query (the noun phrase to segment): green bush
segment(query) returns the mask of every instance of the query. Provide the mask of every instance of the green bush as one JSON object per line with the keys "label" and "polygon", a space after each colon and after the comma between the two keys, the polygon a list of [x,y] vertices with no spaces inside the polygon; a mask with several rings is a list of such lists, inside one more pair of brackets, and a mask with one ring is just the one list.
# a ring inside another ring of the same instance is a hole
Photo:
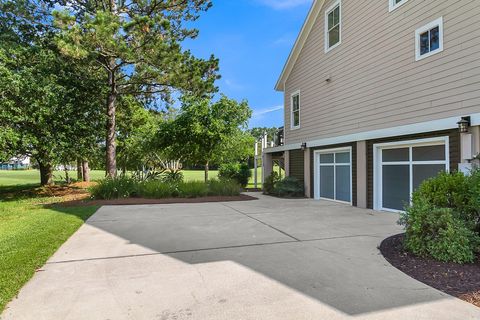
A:
{"label": "green bush", "polygon": [[241,188],[241,187],[236,181],[232,180],[223,179],[221,180],[217,180],[213,179],[215,180],[210,180],[208,184],[208,195],[215,196],[236,196],[240,194]]}
{"label": "green bush", "polygon": [[120,177],[113,179],[106,179],[102,181],[97,185],[91,188],[92,197],[96,199],[102,199],[107,200],[134,197],[142,197],[154,199],[159,199],[176,197],[185,198],[194,198],[208,196],[235,196],[240,194],[241,188],[239,184],[233,180],[212,180],[207,183],[199,181],[185,182],[175,183],[177,182],[164,182],[159,180],[139,181],[133,178]]}
{"label": "green bush", "polygon": [[114,199],[134,197],[138,195],[138,182],[133,178],[122,176],[115,178],[108,178],[101,181],[90,189],[93,198],[98,199],[103,199],[107,200]]}
{"label": "green bush", "polygon": [[476,228],[478,224],[480,207],[479,196],[480,198],[478,183],[480,183],[480,172],[474,171],[471,176],[465,176],[462,172],[450,173],[442,172],[436,177],[425,181],[416,191],[413,196],[413,202],[417,199],[423,199],[432,206],[439,208],[449,208],[463,220],[470,228]]}
{"label": "green bush", "polygon": [[165,183],[174,184],[178,184],[183,182],[184,180],[184,176],[182,172],[180,171],[166,171],[168,172],[164,172],[162,175],[161,181]]}
{"label": "green bush", "polygon": [[146,198],[159,199],[163,198],[176,197],[178,196],[178,191],[176,185],[171,183],[167,183],[160,181],[150,181],[139,184],[139,195]]}
{"label": "green bush", "polygon": [[274,194],[274,190],[276,183],[278,183],[280,181],[280,177],[278,173],[276,172],[272,172],[270,175],[265,178],[263,185],[263,190],[265,194]]}
{"label": "green bush", "polygon": [[304,195],[304,189],[303,185],[299,182],[299,180],[293,177],[286,177],[286,178],[280,181],[275,184],[273,194],[274,194],[280,197],[303,197]]}
{"label": "green bush", "polygon": [[234,180],[238,182],[242,187],[246,187],[252,175],[252,173],[248,165],[249,164],[229,163],[228,164],[224,164],[220,166],[218,175],[220,179]]}
{"label": "green bush", "polygon": [[203,197],[208,195],[208,186],[209,185],[204,182],[198,181],[193,181],[189,182],[184,182],[179,184],[178,187],[179,197],[186,198],[192,198]]}
{"label": "green bush", "polygon": [[414,198],[412,206],[408,207],[401,217],[400,221],[406,228],[405,245],[406,249],[420,256],[431,257],[440,261],[462,263],[470,263],[474,261],[475,257],[475,252],[480,242],[477,234],[468,228],[465,224],[454,212],[452,208],[439,208],[432,205],[424,198],[421,197],[417,194]]}

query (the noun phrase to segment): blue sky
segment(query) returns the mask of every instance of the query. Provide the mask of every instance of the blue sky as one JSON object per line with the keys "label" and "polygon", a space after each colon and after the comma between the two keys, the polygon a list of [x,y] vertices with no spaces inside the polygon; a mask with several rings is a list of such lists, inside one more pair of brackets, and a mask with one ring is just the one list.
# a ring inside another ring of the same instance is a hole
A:
{"label": "blue sky", "polygon": [[213,7],[194,24],[200,31],[199,37],[193,41],[189,41],[186,45],[196,56],[207,58],[213,53],[220,61],[220,71],[222,78],[217,83],[221,92],[232,98],[239,100],[247,99],[254,113],[249,127],[265,126],[269,127],[283,125],[283,94],[274,90],[274,86],[312,3],[312,0],[213,0]]}

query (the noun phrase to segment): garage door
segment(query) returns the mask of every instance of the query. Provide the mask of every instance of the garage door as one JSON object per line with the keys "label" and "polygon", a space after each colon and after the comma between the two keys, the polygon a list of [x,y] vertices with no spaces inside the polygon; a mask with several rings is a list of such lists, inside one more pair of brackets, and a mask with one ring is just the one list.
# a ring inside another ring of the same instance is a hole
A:
{"label": "garage door", "polygon": [[351,156],[351,148],[347,149],[342,149],[319,151],[315,153],[316,164],[315,177],[315,194],[317,199],[325,199],[351,203],[352,201],[352,169],[351,165],[352,161]]}
{"label": "garage door", "polygon": [[391,144],[377,145],[377,163],[376,167],[377,183],[374,188],[377,201],[377,205],[376,209],[381,210],[402,211],[406,205],[410,203],[411,195],[416,188],[425,180],[435,176],[440,172],[449,170],[448,147],[448,138],[440,138],[442,139],[424,140],[414,143],[403,142]]}

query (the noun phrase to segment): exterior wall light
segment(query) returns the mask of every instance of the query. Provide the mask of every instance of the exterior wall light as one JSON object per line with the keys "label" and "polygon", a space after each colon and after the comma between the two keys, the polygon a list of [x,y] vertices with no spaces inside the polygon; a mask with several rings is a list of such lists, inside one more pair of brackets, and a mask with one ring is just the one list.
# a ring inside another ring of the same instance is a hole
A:
{"label": "exterior wall light", "polygon": [[305,151],[307,148],[307,144],[305,141],[303,144],[302,142],[301,149],[303,151]]}
{"label": "exterior wall light", "polygon": [[457,123],[459,128],[460,133],[468,133],[469,128],[471,124],[471,117],[462,117],[462,119]]}

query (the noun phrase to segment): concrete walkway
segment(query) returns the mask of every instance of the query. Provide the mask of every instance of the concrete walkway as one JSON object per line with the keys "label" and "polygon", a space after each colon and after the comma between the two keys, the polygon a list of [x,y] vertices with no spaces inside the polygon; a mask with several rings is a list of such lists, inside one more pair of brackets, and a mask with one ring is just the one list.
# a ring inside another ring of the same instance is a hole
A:
{"label": "concrete walkway", "polygon": [[480,309],[437,291],[410,278],[388,264],[379,253],[377,246],[386,237],[400,232],[396,215],[359,209],[335,203],[309,200],[283,200],[260,196],[259,201],[203,204],[103,207],[73,236],[61,248],[22,290],[17,299],[11,302],[1,318],[5,320],[39,319],[113,319],[151,319],[172,320],[190,319],[213,320],[286,319],[290,320],[313,319],[317,320],[354,319],[413,319],[455,320],[480,319]]}

